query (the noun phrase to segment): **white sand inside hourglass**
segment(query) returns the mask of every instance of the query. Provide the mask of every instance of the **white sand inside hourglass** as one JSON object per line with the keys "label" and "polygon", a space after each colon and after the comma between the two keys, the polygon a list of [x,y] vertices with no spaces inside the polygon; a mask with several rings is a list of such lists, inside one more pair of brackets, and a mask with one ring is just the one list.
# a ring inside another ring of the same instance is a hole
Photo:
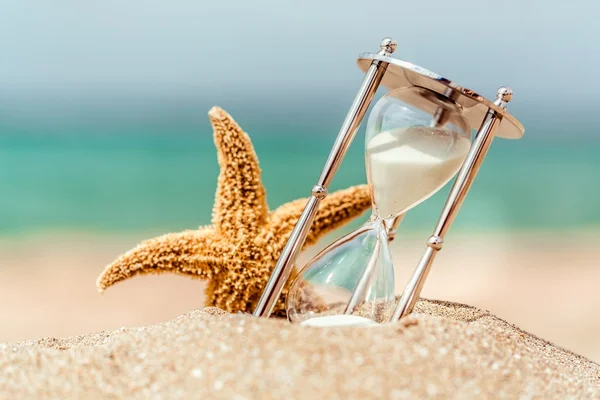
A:
{"label": "white sand inside hourglass", "polygon": [[329,316],[315,317],[302,322],[301,325],[305,326],[320,327],[357,327],[376,326],[380,324],[367,318],[362,317],[353,315],[331,315]]}
{"label": "white sand inside hourglass", "polygon": [[376,211],[379,217],[384,218],[395,215],[415,205],[428,198],[452,178],[461,166],[470,147],[470,140],[446,129],[418,126],[381,132],[367,143],[367,167],[370,183],[373,189]]}

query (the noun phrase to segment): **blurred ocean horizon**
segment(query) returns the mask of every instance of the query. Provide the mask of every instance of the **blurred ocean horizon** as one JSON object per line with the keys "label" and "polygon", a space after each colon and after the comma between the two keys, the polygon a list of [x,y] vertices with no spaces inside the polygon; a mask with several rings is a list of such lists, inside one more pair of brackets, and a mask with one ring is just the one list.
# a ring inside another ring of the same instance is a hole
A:
{"label": "blurred ocean horizon", "polygon": [[[0,235],[12,235],[46,231],[135,232],[145,231],[158,233],[186,229],[209,223],[218,173],[216,153],[207,113],[212,105],[219,105],[226,109],[250,135],[259,158],[270,207],[274,208],[290,200],[307,196],[320,173],[353,96],[350,87],[343,95],[311,98],[307,95],[293,98],[291,93],[281,93],[281,98],[259,100],[239,97],[228,100],[225,93],[210,100],[201,96],[159,99],[157,95],[135,101],[128,99],[82,100],[74,97],[37,99],[0,96]],[[559,121],[551,110],[520,103],[517,91],[511,110],[526,126],[526,136],[520,140],[496,139],[453,228],[467,231],[560,230],[600,227],[600,190],[596,182],[600,172],[600,164],[597,160],[600,138],[594,137],[596,127],[581,123],[581,117],[567,115]],[[365,121],[332,184],[332,190],[366,182],[363,152]],[[450,184],[433,197],[408,213],[401,230],[431,230],[449,190]]]}

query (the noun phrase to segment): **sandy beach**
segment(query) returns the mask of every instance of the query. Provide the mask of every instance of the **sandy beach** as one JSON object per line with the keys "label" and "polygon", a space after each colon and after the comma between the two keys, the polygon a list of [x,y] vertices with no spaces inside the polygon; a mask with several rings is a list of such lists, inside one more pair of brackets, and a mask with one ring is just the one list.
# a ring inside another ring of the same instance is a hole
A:
{"label": "sandy beach", "polygon": [[[447,238],[446,246],[439,255],[423,292],[424,297],[463,303],[487,310],[527,331],[596,362],[600,362],[600,292],[597,288],[600,277],[600,248],[596,247],[600,235],[600,230],[589,232],[494,234],[468,234],[454,233]],[[108,236],[85,234],[53,234],[0,240],[0,291],[3,300],[0,304],[0,342],[11,342],[49,337],[64,337],[129,327],[145,326],[167,321],[202,306],[204,283],[173,275],[137,277],[111,288],[101,295],[96,292],[95,281],[104,265],[148,235]],[[403,234],[401,230],[393,246],[393,257],[397,272],[397,292],[400,293],[422,252],[427,234]],[[325,240],[302,256],[304,260],[326,244]]]}
{"label": "sandy beach", "polygon": [[289,324],[285,321],[259,319],[244,315],[227,314],[216,308],[192,311],[174,320],[147,327],[124,329],[62,339],[47,339],[0,346],[0,387],[5,398],[74,398],[188,398],[193,397],[233,399],[266,398],[385,398],[396,399],[429,398],[481,399],[496,398],[596,398],[600,396],[599,365],[529,334],[487,312],[455,303],[421,300],[412,315],[397,323],[365,328],[312,328]]}

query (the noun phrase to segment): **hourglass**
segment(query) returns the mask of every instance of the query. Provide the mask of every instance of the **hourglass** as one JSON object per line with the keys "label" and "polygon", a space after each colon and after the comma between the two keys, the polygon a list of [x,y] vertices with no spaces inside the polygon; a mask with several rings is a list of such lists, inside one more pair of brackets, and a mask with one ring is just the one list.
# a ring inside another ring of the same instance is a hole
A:
{"label": "hourglass", "polygon": [[[397,46],[392,40],[385,38],[378,53],[359,55],[358,65],[367,75],[340,131],[321,176],[277,263],[254,313],[258,317],[268,317],[286,282],[309,231],[320,201],[327,195],[327,189],[361,122],[379,85],[382,84],[391,90],[374,106],[368,120],[365,147],[365,159],[373,206],[371,216],[364,225],[325,248],[300,271],[289,289],[286,305],[289,320],[307,325],[371,325],[399,318],[411,311],[433,261],[433,254],[441,248],[443,237],[460,207],[494,135],[507,138],[520,138],[524,130],[521,124],[504,109],[513,92],[503,88],[494,102],[439,75],[410,63],[390,57]],[[394,270],[388,244],[404,214],[434,194],[454,176],[458,174],[434,234],[427,242],[428,249],[403,294],[399,304],[395,305]],[[472,129],[478,129],[471,145]]]}
{"label": "hourglass", "polygon": [[[462,164],[470,147],[470,134],[469,123],[462,110],[452,99],[425,88],[407,87],[390,91],[376,103],[369,117],[366,132],[365,157],[367,176],[372,198],[372,215],[364,225],[335,242],[322,251],[302,269],[290,288],[286,304],[288,318],[293,322],[306,322],[310,324],[358,324],[390,320],[395,299],[394,270],[388,245],[393,221],[434,194],[454,176]],[[311,293],[313,301],[306,301],[305,293]]]}

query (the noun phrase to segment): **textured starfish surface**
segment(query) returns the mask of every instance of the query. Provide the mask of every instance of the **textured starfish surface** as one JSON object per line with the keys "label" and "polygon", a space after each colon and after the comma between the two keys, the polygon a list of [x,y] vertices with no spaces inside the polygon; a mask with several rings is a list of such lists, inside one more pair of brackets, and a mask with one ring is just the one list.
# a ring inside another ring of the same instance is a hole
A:
{"label": "textured starfish surface", "polygon": [[[261,179],[261,172],[256,154],[249,137],[225,111],[214,106],[209,112],[209,118],[212,124],[220,169],[211,225],[176,233],[171,233],[144,241],[106,267],[97,280],[97,286],[100,292],[114,284],[134,276],[144,274],[175,273],[208,281],[206,292],[206,305],[218,307],[229,312],[249,312],[253,310],[290,235],[306,204],[307,199],[299,199],[283,205],[273,211],[269,210],[266,200],[266,192]],[[322,236],[358,217],[371,206],[370,193],[367,185],[359,185],[332,193],[322,200],[305,246],[313,244]],[[290,278],[275,308],[274,315],[284,315],[283,299],[289,287]]]}

